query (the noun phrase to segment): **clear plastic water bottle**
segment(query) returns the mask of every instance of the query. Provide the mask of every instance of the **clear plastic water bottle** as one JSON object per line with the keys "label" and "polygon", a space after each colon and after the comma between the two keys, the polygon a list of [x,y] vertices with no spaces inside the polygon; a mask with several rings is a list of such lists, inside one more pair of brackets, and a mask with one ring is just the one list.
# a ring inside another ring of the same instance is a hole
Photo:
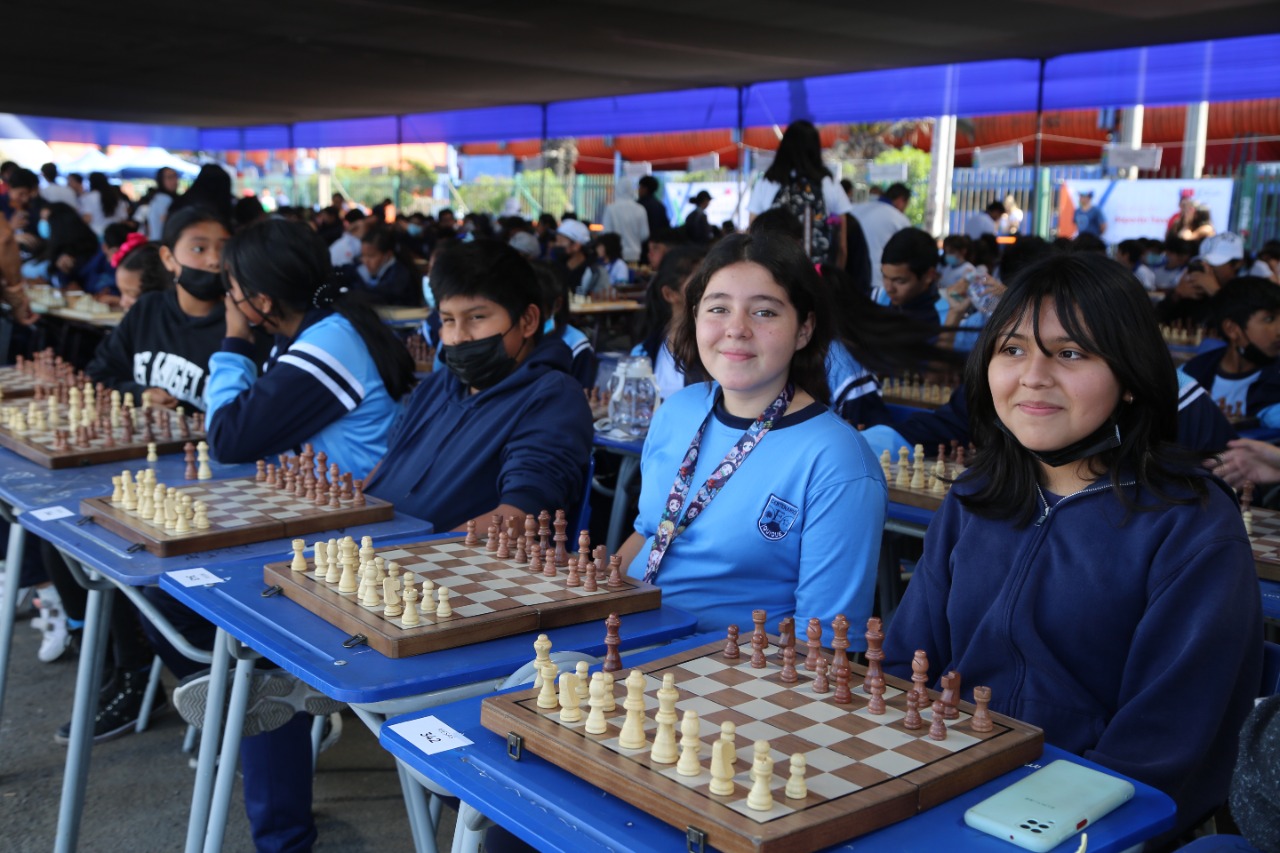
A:
{"label": "clear plastic water bottle", "polygon": [[651,424],[653,415],[660,401],[659,392],[653,377],[651,365],[647,357],[637,356],[622,359],[614,372],[610,385],[609,417],[614,431],[634,437],[642,437],[646,435]]}
{"label": "clear plastic water bottle", "polygon": [[970,301],[974,308],[983,314],[989,316],[994,310],[999,300],[999,294],[991,287],[987,268],[983,265],[979,265],[970,273],[965,276],[968,283],[967,293]]}

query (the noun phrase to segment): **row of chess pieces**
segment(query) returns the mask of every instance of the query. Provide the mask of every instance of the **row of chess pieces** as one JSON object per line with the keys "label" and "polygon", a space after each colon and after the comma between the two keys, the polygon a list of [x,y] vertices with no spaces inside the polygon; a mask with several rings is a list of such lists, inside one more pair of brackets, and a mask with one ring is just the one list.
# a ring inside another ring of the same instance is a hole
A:
{"label": "row of chess pieces", "polygon": [[48,284],[26,285],[29,301],[33,307],[42,309],[67,308],[74,311],[93,314],[108,314],[116,310],[110,305],[95,299],[93,295],[78,290],[66,291]]}
{"label": "row of chess pieces", "polygon": [[893,377],[886,377],[882,383],[882,396],[929,403],[942,404],[948,402],[952,393],[952,389],[950,385],[924,381],[919,375],[901,378]]}
{"label": "row of chess pieces", "polygon": [[16,434],[53,432],[56,450],[67,450],[73,445],[87,445],[101,438],[107,447],[119,442],[128,444],[138,440],[149,442],[188,439],[204,430],[204,414],[196,412],[188,416],[181,405],[172,411],[160,407],[134,408],[132,395],[113,390],[107,395],[98,393],[92,384],[86,383],[83,391],[78,387],[67,387],[65,401],[60,394],[51,394],[41,399],[39,395],[23,403],[16,403],[0,408],[0,426]]}
{"label": "row of chess pieces", "polygon": [[257,460],[255,481],[277,490],[292,494],[298,499],[312,502],[317,506],[342,507],[344,501],[350,501],[353,506],[366,506],[363,479],[355,479],[351,472],[341,472],[337,463],[329,463],[325,451],[316,452],[312,444],[306,443],[300,455],[279,455],[276,463],[268,463],[264,460]]}
{"label": "row of chess pieces", "polygon": [[[497,559],[508,560],[527,566],[529,572],[552,578],[557,577],[559,568],[568,567],[567,587],[580,587],[587,592],[596,592],[602,580],[607,588],[619,588],[623,585],[620,555],[608,556],[606,545],[591,546],[589,530],[580,530],[576,557],[568,551],[567,521],[564,510],[557,510],[553,521],[549,511],[543,510],[536,518],[531,513],[524,516],[524,535],[519,534],[516,526],[519,516],[505,518],[499,514],[493,515],[483,547]],[[481,546],[475,521],[467,521],[463,544],[470,547]]]}
{"label": "row of chess pieces", "polygon": [[1160,331],[1165,342],[1172,345],[1198,347],[1203,343],[1205,333],[1203,327],[1181,323],[1175,324],[1161,324]]}
{"label": "row of chess pieces", "polygon": [[939,495],[945,495],[951,483],[960,476],[966,468],[966,447],[957,444],[952,453],[949,465],[946,445],[939,444],[937,459],[931,465],[926,461],[923,444],[916,444],[912,452],[905,446],[899,447],[897,465],[893,465],[889,449],[882,450],[880,461],[887,485],[899,488],[924,489]]}
{"label": "row of chess pieces", "polygon": [[[125,468],[120,475],[112,477],[113,490],[110,501],[131,515],[170,534],[180,534],[209,529],[208,506],[203,500],[194,500],[191,495],[157,481],[154,469],[143,469],[134,474]],[[201,464],[204,469],[208,466],[207,444],[200,442]]]}
{"label": "row of chess pieces", "polygon": [[292,540],[293,557],[290,567],[293,572],[303,574],[313,571],[316,580],[334,587],[339,594],[354,597],[362,606],[378,612],[388,620],[398,619],[405,628],[421,625],[422,615],[432,602],[436,620],[450,618],[453,614],[449,589],[442,584],[438,588],[429,577],[422,577],[420,591],[415,584],[416,573],[402,570],[400,564],[376,555],[371,536],[364,536],[358,550],[352,536],[340,539],[318,540],[313,545],[314,563],[308,563],[305,554],[305,539]]}
{"label": "row of chess pieces", "polygon": [[87,375],[57,355],[52,348],[47,348],[36,353],[30,359],[19,353],[15,358],[15,364],[10,368],[5,368],[13,375],[19,376],[32,383],[36,394],[44,394],[47,388],[54,388],[60,385],[66,387],[82,384],[89,381]]}

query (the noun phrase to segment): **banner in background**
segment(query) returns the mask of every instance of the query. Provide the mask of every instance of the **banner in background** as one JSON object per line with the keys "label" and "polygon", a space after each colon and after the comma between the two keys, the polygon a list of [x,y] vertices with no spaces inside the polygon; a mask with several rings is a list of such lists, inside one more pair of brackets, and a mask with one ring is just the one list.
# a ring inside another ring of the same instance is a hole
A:
{"label": "banner in background", "polygon": [[1181,199],[1189,193],[1201,204],[1209,208],[1212,223],[1219,232],[1228,230],[1234,180],[1228,178],[1191,180],[1171,179],[1113,180],[1103,179],[1063,181],[1059,195],[1057,235],[1072,238],[1076,235],[1074,216],[1079,207],[1080,192],[1093,192],[1093,205],[1101,210],[1106,220],[1106,228],[1101,238],[1108,244],[1113,245],[1127,239],[1150,238],[1163,240],[1170,221],[1179,211]]}

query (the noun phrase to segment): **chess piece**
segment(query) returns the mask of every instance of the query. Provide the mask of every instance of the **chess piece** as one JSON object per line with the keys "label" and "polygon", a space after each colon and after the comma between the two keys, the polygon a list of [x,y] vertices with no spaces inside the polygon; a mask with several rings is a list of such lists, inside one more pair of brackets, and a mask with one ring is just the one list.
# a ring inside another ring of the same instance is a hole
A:
{"label": "chess piece", "polygon": [[[586,573],[583,582],[583,591],[588,592],[594,592],[598,590],[598,573],[597,566],[595,561],[588,561],[586,565]],[[597,550],[602,550],[604,546],[600,546]]]}
{"label": "chess piece", "polygon": [[832,642],[833,654],[831,669],[836,685],[835,693],[833,699],[836,703],[845,704],[852,702],[852,695],[849,689],[849,683],[851,671],[846,651],[849,644],[847,636],[849,625],[843,614],[838,614],[833,621],[833,638]]}
{"label": "chess piece", "polygon": [[[341,576],[340,550],[338,540],[332,538],[328,541],[326,552],[328,561],[325,571],[324,581],[329,584],[336,584],[340,582]],[[317,572],[318,576],[320,572],[319,566]]]}
{"label": "chess piece", "polygon": [[655,764],[675,764],[678,758],[675,735],[675,726],[677,718],[675,707],[679,694],[674,684],[674,674],[666,673],[663,677],[663,685],[657,692],[659,707],[655,715],[657,725],[650,757]]}
{"label": "chess piece", "polygon": [[314,553],[316,580],[323,580],[328,566],[328,560],[327,543],[323,540],[317,540],[313,547]]}
{"label": "chess piece", "polygon": [[339,582],[338,591],[344,594],[351,594],[356,593],[358,589],[356,571],[358,563],[355,544],[348,536],[343,541],[340,547],[341,553],[342,574]]}
{"label": "chess piece", "polygon": [[442,585],[439,589],[437,594],[438,598],[438,604],[435,614],[437,618],[447,618],[453,616],[453,610],[450,601],[450,592],[448,588]]}
{"label": "chess piece", "polygon": [[959,714],[957,706],[959,701],[961,678],[957,671],[952,670],[942,677],[941,682],[943,688],[941,699],[944,705],[944,718],[948,720],[958,719]]}
{"label": "chess piece", "polygon": [[383,596],[385,603],[383,614],[386,618],[394,618],[399,616],[404,612],[399,596],[399,577],[389,576],[383,579]]}
{"label": "chess piece", "polygon": [[604,714],[605,699],[604,694],[604,679],[602,673],[598,672],[592,676],[589,686],[589,698],[588,702],[590,710],[585,725],[585,731],[591,734],[604,734],[607,730],[607,725]]}
{"label": "chess piece", "polygon": [[887,483],[892,482],[892,470],[890,450],[884,449],[881,454],[880,458],[880,462],[885,481]]}
{"label": "chess piece", "polygon": [[944,706],[940,699],[933,702],[932,709],[932,716],[930,728],[928,734],[929,738],[933,740],[945,740],[947,736],[947,731],[945,723]]}
{"label": "chess piece", "polygon": [[585,703],[589,696],[590,666],[586,661],[578,661],[575,666],[575,673],[577,677],[576,686],[580,703]]}
{"label": "chess piece", "polygon": [[909,456],[910,452],[908,448],[904,446],[899,449],[895,485],[898,488],[907,488],[910,484],[910,463]]}
{"label": "chess piece", "polygon": [[526,540],[522,537],[517,537],[517,547],[513,558],[516,563],[527,564],[529,561],[529,555],[526,546]]}
{"label": "chess piece", "polygon": [[543,567],[541,546],[535,541],[530,549],[528,567],[530,574],[541,574]]}
{"label": "chess piece", "polygon": [[864,692],[873,676],[883,677],[882,662],[884,658],[883,646],[884,638],[882,627],[882,620],[878,617],[870,617],[867,623],[866,639],[867,649],[865,656],[867,660],[866,675],[864,679]]}
{"label": "chess piece", "polygon": [[984,686],[975,686],[973,693],[976,709],[970,722],[970,727],[972,731],[983,733],[992,731],[993,725],[988,708],[991,698],[991,688]]}
{"label": "chess piece", "polygon": [[607,714],[611,714],[615,712],[616,708],[614,690],[614,677],[609,671],[602,671],[601,674],[604,685],[604,699],[605,703],[603,711]]}
{"label": "chess piece", "polygon": [[850,670],[847,665],[834,670],[834,677],[836,686],[834,694],[832,698],[835,703],[840,704],[850,704],[853,700],[852,694],[849,686]]}
{"label": "chess piece", "polygon": [[155,442],[150,442],[147,446],[146,462],[154,462],[158,461],[158,457],[157,446]]}
{"label": "chess piece", "polygon": [[739,640],[739,630],[738,625],[728,625],[726,643],[723,651],[723,655],[726,659],[735,660],[740,657]]}
{"label": "chess piece", "polygon": [[406,575],[405,589],[403,595],[403,612],[401,618],[402,625],[406,627],[414,627],[420,624],[421,620],[417,604],[418,598],[418,592],[413,583],[413,575]]}
{"label": "chess piece", "polygon": [[782,661],[784,650],[789,646],[794,646],[795,642],[794,623],[794,617],[786,617],[779,622],[778,638],[778,659]]}
{"label": "chess piece", "polygon": [[567,537],[566,531],[568,524],[564,510],[556,510],[555,519],[552,526],[555,530],[554,538],[555,548],[554,566],[559,567],[565,567],[569,565],[568,553],[566,549]]}
{"label": "chess piece", "polygon": [[533,644],[535,652],[535,658],[533,662],[535,670],[535,679],[533,685],[536,688],[541,686],[542,674],[542,669],[545,664],[550,662],[550,651],[552,647],[552,643],[546,634],[540,634]]}
{"label": "chess piece", "polygon": [[184,479],[190,480],[198,478],[198,471],[196,463],[196,446],[191,442],[184,443],[184,462],[186,463],[184,475]]}
{"label": "chess piece", "polygon": [[197,454],[198,466],[197,479],[202,480],[212,479],[213,473],[210,464],[209,450],[207,442],[202,440],[197,445]]}
{"label": "chess piece", "polygon": [[903,721],[904,728],[911,730],[917,730],[923,727],[923,721],[919,711],[919,704],[917,700],[917,694],[913,691],[908,690],[906,696],[906,703],[907,711]]}
{"label": "chess piece", "polygon": [[798,676],[795,665],[795,648],[792,646],[786,646],[783,650],[783,666],[779,678],[784,683],[794,683],[798,681]]}
{"label": "chess piece", "polygon": [[308,567],[307,561],[304,553],[306,544],[304,539],[294,539],[292,542],[293,557],[291,565],[291,571],[296,572],[306,572]]}
{"label": "chess piece", "polygon": [[624,585],[621,569],[621,557],[618,555],[614,555],[609,558],[608,563],[609,574],[606,586],[610,588],[618,588]]}
{"label": "chess piece", "polygon": [[112,495],[110,499],[112,504],[123,504],[124,500],[124,494],[122,484],[122,475],[116,475],[111,478],[113,487]]}
{"label": "chess piece", "polygon": [[885,682],[883,675],[875,675],[864,684],[864,689],[871,695],[866,707],[869,714],[876,715],[883,715],[886,711],[886,705],[884,700]]}
{"label": "chess piece", "polygon": [[501,531],[498,536],[498,545],[495,554],[495,558],[505,560],[511,558],[510,545],[508,535],[505,531]]}
{"label": "chess piece", "polygon": [[928,661],[926,652],[922,650],[916,650],[911,664],[913,672],[912,676],[913,690],[916,694],[920,708],[925,708],[930,704],[927,691],[928,671]]}
{"label": "chess piece", "polygon": [[804,664],[805,668],[810,671],[816,671],[818,662],[821,658],[821,636],[822,632],[820,619],[814,617],[809,620],[806,631],[807,644],[809,652]]}
{"label": "chess piece", "polygon": [[554,550],[540,546],[542,565],[542,575],[545,577],[557,577],[558,573],[554,555]]}
{"label": "chess piece", "polygon": [[753,651],[751,666],[755,668],[763,668],[765,664],[763,651],[768,641],[764,628],[766,618],[766,611],[755,608],[752,612],[753,626],[753,632],[751,640]]}
{"label": "chess piece", "polygon": [[557,668],[554,663],[548,662],[540,668],[539,675],[541,682],[541,689],[536,703],[539,708],[552,709],[559,707],[555,686],[556,684]]}
{"label": "chess piece", "polygon": [[812,688],[815,693],[824,694],[829,691],[828,674],[828,665],[825,658],[820,657],[818,662],[814,679],[812,684]]}
{"label": "chess piece", "polygon": [[619,652],[620,638],[619,633],[621,620],[617,613],[610,613],[605,622],[606,628],[605,642],[606,646],[606,653],[603,664],[603,669],[606,673],[621,670],[622,664]]}
{"label": "chess piece", "polygon": [[806,761],[804,753],[793,753],[790,759],[790,774],[785,789],[785,796],[789,799],[801,800],[807,797],[807,789],[805,781]]}
{"label": "chess piece", "polygon": [[621,748],[635,750],[644,748],[646,741],[644,730],[644,706],[645,676],[638,670],[632,669],[626,680],[627,697],[624,701],[626,716],[619,738],[618,743]]}
{"label": "chess piece", "polygon": [[590,561],[592,554],[589,531],[583,529],[579,535],[577,556],[580,570],[585,574],[586,568],[586,564]]}
{"label": "chess piece", "polygon": [[[559,676],[559,701],[561,708],[559,718],[562,723],[575,723],[582,721],[582,715],[580,709],[580,701],[577,688],[577,675],[571,672],[565,672]],[[441,591],[445,591],[442,586]]]}
{"label": "chess piece", "polygon": [[773,806],[773,800],[770,786],[773,769],[773,761],[769,753],[770,748],[768,742],[764,740],[756,740],[754,748],[754,757],[752,769],[752,787],[747,799],[747,804],[750,809],[757,811],[769,811]]}
{"label": "chess piece", "polygon": [[551,514],[546,510],[542,510],[538,516],[538,529],[537,533],[540,546],[545,553],[552,546],[551,531]]}
{"label": "chess piece", "polygon": [[578,560],[568,560],[569,573],[566,582],[566,586],[572,588],[578,587],[582,585],[580,573],[580,565]]}
{"label": "chess piece", "polygon": [[733,794],[735,789],[733,781],[732,767],[725,762],[724,752],[725,746],[723,740],[716,740],[712,745],[712,757],[710,770],[712,778],[709,788],[711,794],[718,796],[729,796]]}
{"label": "chess piece", "polygon": [[681,722],[680,756],[676,768],[678,774],[684,776],[697,776],[702,771],[698,755],[700,744],[700,726],[697,712],[691,709],[684,712]]}
{"label": "chess piece", "polygon": [[738,761],[736,750],[736,726],[731,720],[721,723],[718,742],[723,744],[724,754],[723,759],[728,777],[732,777],[734,773],[733,766]]}

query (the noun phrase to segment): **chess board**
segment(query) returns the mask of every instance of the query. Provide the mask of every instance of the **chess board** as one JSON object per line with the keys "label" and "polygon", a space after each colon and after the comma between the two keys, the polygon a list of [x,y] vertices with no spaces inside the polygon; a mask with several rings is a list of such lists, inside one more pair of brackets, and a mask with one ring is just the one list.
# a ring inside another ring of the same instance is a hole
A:
{"label": "chess board", "polygon": [[1256,507],[1251,509],[1252,517],[1252,533],[1249,537],[1253,553],[1258,576],[1263,579],[1280,582],[1280,512]]}
{"label": "chess board", "polygon": [[0,393],[3,399],[27,398],[35,395],[35,389],[39,381],[35,376],[17,367],[0,367]]}
{"label": "chess board", "polygon": [[86,499],[81,502],[81,513],[112,532],[160,557],[165,557],[238,545],[300,536],[307,534],[390,520],[394,513],[392,503],[366,496],[364,506],[355,506],[353,500],[342,500],[339,507],[324,506],[250,477],[187,484],[177,488],[178,495],[189,495],[193,501],[203,501],[208,505],[209,528],[181,533],[151,524],[121,505],[112,503],[110,496]]}
{"label": "chess board", "polygon": [[[122,427],[97,429],[97,435],[81,441],[73,434],[68,436],[69,441],[67,449],[58,449],[56,436],[53,428],[38,428],[33,425],[21,431],[2,426],[6,421],[0,417],[0,446],[49,469],[61,469],[143,458],[147,455],[149,442],[141,428],[142,410],[134,410],[140,420],[128,437]],[[204,440],[203,415],[184,415],[187,426],[185,432],[175,423],[167,433],[161,429],[153,429],[153,439],[158,453],[162,454],[181,451],[185,443]],[[24,413],[30,409],[30,400],[1,406],[0,410],[21,409]],[[67,403],[59,403],[60,423],[66,428],[68,408]],[[47,412],[47,402],[37,402],[37,407]]]}
{"label": "chess board", "polygon": [[[798,682],[783,684],[775,645],[766,647],[767,667],[752,669],[750,645],[744,645],[736,661],[723,657],[724,640],[645,665],[646,744],[654,742],[656,694],[665,673],[673,673],[679,694],[676,712],[698,712],[701,768],[698,776],[681,776],[675,766],[652,763],[648,749],[622,749],[617,742],[625,717],[625,668],[614,675],[615,713],[608,717],[605,734],[587,734],[583,723],[561,723],[558,710],[537,707],[537,689],[494,696],[482,702],[482,725],[506,738],[511,732],[523,738],[523,747],[674,826],[702,830],[708,846],[731,853],[805,853],[845,840],[917,814],[1038,757],[1043,749],[1042,731],[992,712],[993,731],[975,733],[970,724],[973,705],[960,702],[958,719],[947,721],[947,739],[936,742],[927,736],[933,712],[922,708],[925,727],[910,731],[902,725],[909,682],[886,676],[886,714],[875,716],[866,712],[867,695],[860,687],[865,668],[851,664],[852,704],[837,705],[833,693],[814,693],[812,674],[797,663]],[[709,792],[712,746],[726,720],[736,724],[734,793],[726,797]],[[769,811],[755,811],[746,805],[755,740],[768,740],[774,762],[770,787],[775,801]],[[792,753],[805,753],[807,796],[800,801],[784,797]]]}
{"label": "chess board", "polygon": [[881,383],[881,394],[886,403],[928,410],[935,410],[949,401],[952,391],[952,386],[938,383],[927,383],[918,377],[907,379],[888,377]]}
{"label": "chess board", "polygon": [[531,573],[527,564],[497,558],[483,546],[465,546],[461,536],[435,541],[375,549],[375,554],[418,576],[415,585],[421,590],[421,578],[429,578],[436,587],[449,587],[452,616],[437,618],[432,605],[421,607],[421,625],[406,628],[400,620],[384,618],[382,608],[364,607],[353,594],[340,594],[335,586],[316,579],[314,557],[308,560],[308,571],[294,573],[287,562],[268,564],[263,572],[267,585],[281,585],[286,596],[348,633],[364,635],[371,647],[391,658],[406,657],[536,630],[604,619],[611,613],[624,614],[654,609],[661,605],[660,589],[623,575],[621,587],[609,588],[602,577],[595,592],[566,585],[569,569],[559,568],[555,577]]}
{"label": "chess board", "polygon": [[[913,478],[915,453],[910,454],[911,463],[907,467],[904,478],[900,477],[901,469],[898,454],[891,454],[891,461],[885,474],[890,501],[897,503],[931,511],[937,511],[950,488],[951,483],[937,480],[935,471],[938,459],[937,455],[925,458],[922,487],[914,487],[910,485]],[[945,455],[946,478],[953,479],[961,473],[951,453]]]}

